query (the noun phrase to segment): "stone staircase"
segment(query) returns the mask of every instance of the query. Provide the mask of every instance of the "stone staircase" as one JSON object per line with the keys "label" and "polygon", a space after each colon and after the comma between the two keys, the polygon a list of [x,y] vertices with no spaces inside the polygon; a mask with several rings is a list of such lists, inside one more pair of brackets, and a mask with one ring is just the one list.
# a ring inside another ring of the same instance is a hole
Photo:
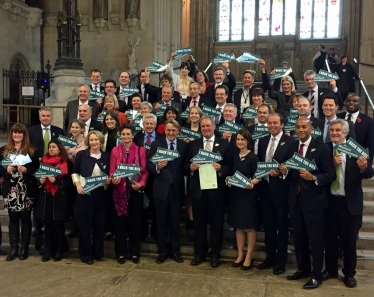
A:
{"label": "stone staircase", "polygon": [[[358,260],[357,269],[363,269],[374,270],[374,179],[363,181],[364,201],[363,223],[359,234],[359,238],[357,242],[357,248]],[[224,224],[224,238],[222,255],[222,259],[230,261],[235,259],[237,254],[236,247],[235,233],[229,225]],[[181,237],[181,253],[188,258],[193,258],[193,231],[185,229],[185,224],[186,218],[185,211],[183,211],[180,229]],[[0,196],[0,220],[3,232],[2,243],[6,248],[9,244],[8,225],[9,221],[7,213],[3,208],[4,201]],[[264,249],[264,233],[261,231],[256,232],[257,239],[254,257],[256,261],[263,261],[266,256]],[[157,245],[149,235],[142,244],[141,248],[143,254],[157,255]],[[296,264],[292,234],[289,239],[289,246],[288,251],[289,255],[288,260],[288,264]],[[105,241],[105,250],[107,255],[114,255],[114,241]],[[78,249],[78,239],[69,239],[69,245],[72,250]],[[69,231],[70,224],[66,224],[67,234]],[[33,248],[31,253],[37,253]],[[34,238],[31,243],[34,244]],[[209,238],[209,230],[208,235]]]}

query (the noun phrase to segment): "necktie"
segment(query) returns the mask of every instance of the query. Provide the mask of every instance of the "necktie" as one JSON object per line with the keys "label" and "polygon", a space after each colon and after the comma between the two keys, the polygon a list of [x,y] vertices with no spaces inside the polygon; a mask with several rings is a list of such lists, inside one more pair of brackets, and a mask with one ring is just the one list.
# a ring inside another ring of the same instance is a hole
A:
{"label": "necktie", "polygon": [[[300,144],[300,146],[298,152],[299,155],[303,156],[303,148],[305,144]],[[297,191],[297,195],[300,194],[300,186],[298,186]]]}
{"label": "necktie", "polygon": [[326,124],[325,130],[326,129],[327,129],[326,134],[325,141],[323,142],[327,143],[331,141],[329,130],[330,122],[329,120]]}
{"label": "necktie", "polygon": [[211,140],[206,140],[205,149],[205,150],[210,151],[211,151],[211,147],[210,144]]}
{"label": "necktie", "polygon": [[97,91],[98,86],[96,84],[94,87],[94,91]]}
{"label": "necktie", "polygon": [[85,124],[85,131],[84,136],[86,137],[88,133],[89,129],[89,125],[87,124]]}
{"label": "necktie", "polygon": [[142,96],[145,101],[146,101],[145,94],[145,88],[143,84],[141,88],[142,90]]}
{"label": "necktie", "polygon": [[[335,180],[334,180],[332,184],[332,188],[335,192],[336,191],[340,188],[340,165],[342,164],[340,164],[335,167],[336,172],[336,176],[337,176]],[[338,150],[335,150],[335,155],[339,154]]]}
{"label": "necktie", "polygon": [[312,108],[311,113],[313,116],[314,112],[314,90],[310,90],[310,99]]}
{"label": "necktie", "polygon": [[196,106],[196,100],[193,100],[193,105]]}
{"label": "necktie", "polygon": [[[215,122],[216,126],[218,123],[219,125],[220,119],[221,116],[216,116],[215,118]],[[222,108],[218,108],[221,112],[222,115]]]}
{"label": "necktie", "polygon": [[43,128],[45,132],[44,135],[43,139],[44,143],[44,153],[45,155],[48,151],[48,145],[50,141],[49,129],[47,128]]}
{"label": "necktie", "polygon": [[352,114],[348,113],[347,117],[347,121],[351,121],[352,123]]}
{"label": "necktie", "polygon": [[173,150],[174,150],[174,142],[171,142],[170,144],[170,148],[168,149]]}
{"label": "necktie", "polygon": [[146,143],[147,145],[151,145],[151,136],[152,138],[151,134],[148,134],[147,136]]}
{"label": "necktie", "polygon": [[270,140],[272,141],[269,149],[268,155],[266,159],[266,162],[271,162],[273,158],[274,154],[275,142],[276,138],[274,137]]}

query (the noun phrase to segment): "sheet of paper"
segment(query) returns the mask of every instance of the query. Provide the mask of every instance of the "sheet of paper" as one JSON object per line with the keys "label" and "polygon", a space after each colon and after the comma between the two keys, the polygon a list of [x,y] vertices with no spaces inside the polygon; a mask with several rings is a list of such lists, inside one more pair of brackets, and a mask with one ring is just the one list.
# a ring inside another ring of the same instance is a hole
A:
{"label": "sheet of paper", "polygon": [[217,179],[217,175],[215,170],[212,164],[201,164],[199,170],[200,186],[201,190],[212,189],[216,189],[218,188]]}

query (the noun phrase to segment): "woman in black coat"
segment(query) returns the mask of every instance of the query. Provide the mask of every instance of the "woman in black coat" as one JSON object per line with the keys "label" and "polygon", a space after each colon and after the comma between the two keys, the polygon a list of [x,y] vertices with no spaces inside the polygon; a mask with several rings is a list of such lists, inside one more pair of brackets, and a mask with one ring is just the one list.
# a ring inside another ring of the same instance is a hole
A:
{"label": "woman in black coat", "polygon": [[269,91],[269,97],[277,102],[277,106],[275,112],[280,114],[285,118],[287,118],[292,107],[292,101],[295,94],[295,85],[293,80],[290,76],[286,76],[281,79],[281,84],[280,91],[275,91],[274,86],[274,84]]}
{"label": "woman in black coat", "polygon": [[[72,171],[72,166],[70,162],[66,151],[62,143],[58,140],[49,142],[48,147],[48,153],[42,158],[41,163],[61,169],[62,173],[55,177],[51,176],[47,177],[42,177],[39,179],[40,183],[40,192],[35,204],[34,213],[36,220],[44,223],[45,229],[42,260],[44,262],[48,261],[53,255],[55,261],[61,261],[64,252],[65,234],[64,222],[66,215],[66,211],[69,199],[68,196],[68,190],[72,183],[69,171],[69,166]],[[55,255],[52,254],[52,240],[54,235],[56,235],[57,249]]]}

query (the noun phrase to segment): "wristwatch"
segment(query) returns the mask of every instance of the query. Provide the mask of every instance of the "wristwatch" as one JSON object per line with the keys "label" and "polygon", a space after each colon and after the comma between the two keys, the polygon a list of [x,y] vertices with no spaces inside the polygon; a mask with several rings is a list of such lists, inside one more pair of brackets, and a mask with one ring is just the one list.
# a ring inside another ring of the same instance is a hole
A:
{"label": "wristwatch", "polygon": [[313,175],[313,181],[317,181],[317,176]]}

